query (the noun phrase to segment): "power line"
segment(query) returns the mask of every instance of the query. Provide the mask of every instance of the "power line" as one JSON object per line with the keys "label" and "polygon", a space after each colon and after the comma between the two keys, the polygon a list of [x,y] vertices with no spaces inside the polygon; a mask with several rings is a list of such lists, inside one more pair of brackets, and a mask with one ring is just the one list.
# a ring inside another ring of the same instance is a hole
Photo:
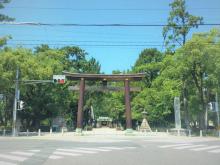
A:
{"label": "power line", "polygon": [[91,43],[160,43],[162,42],[156,41],[112,41],[98,40],[100,41],[94,40],[71,40],[73,41],[65,40],[33,40],[29,39],[31,40],[27,39],[28,40],[23,39],[25,40],[12,40],[9,42],[30,42],[28,41],[35,42],[54,42],[73,43],[73,42],[80,43],[86,43],[84,42]]}
{"label": "power line", "polygon": [[[97,47],[95,46],[100,47],[127,47],[132,46],[133,48],[133,46],[137,47],[142,46],[162,46],[162,44],[91,44],[93,45],[89,44],[64,44],[60,43],[52,44],[51,45],[50,43],[46,45],[53,46],[86,46],[93,47],[93,46]],[[28,45],[26,46],[31,45],[29,46],[33,45],[34,46],[40,45],[43,43],[35,44],[37,43],[20,44],[12,43],[8,43],[8,45]]]}
{"label": "power line", "polygon": [[[6,8],[17,9],[31,9],[48,10],[64,10],[81,11],[170,11],[170,8],[92,8],[94,9],[90,8],[79,8],[63,7],[34,7],[28,6],[30,7],[26,6],[10,6],[12,7],[8,7]],[[220,10],[220,8],[207,8],[203,7],[205,8],[187,8],[190,10]]]}
{"label": "power line", "polygon": [[[69,44],[74,43],[126,43],[130,44],[134,43],[143,44],[159,44],[157,43],[161,44],[161,41],[114,41],[98,40],[71,40],[73,41],[67,40],[38,40],[28,39],[24,39],[22,40],[10,40],[10,42],[31,42],[29,41],[34,42],[46,42],[50,43],[52,42],[60,44],[61,42],[61,44],[66,43],[71,43]],[[217,44],[212,42],[206,42],[208,43],[204,43],[207,44]],[[173,44],[177,42],[175,42],[170,42],[170,44]]]}
{"label": "power line", "polygon": [[[56,43],[50,44],[52,43],[46,43],[46,44],[50,46],[75,46],[82,47],[80,46],[85,47],[150,47],[165,46],[162,44],[70,44]],[[36,46],[40,45],[45,44],[45,43],[27,43],[29,44],[25,43],[20,44],[18,43],[19,44],[13,43],[8,43],[8,45],[15,45],[20,46],[24,45],[31,46]],[[203,43],[206,45],[218,45],[215,43]]]}
{"label": "power line", "polygon": [[[1,22],[0,25],[4,25],[21,26],[61,26],[78,27],[161,27],[168,26],[172,26],[174,25],[162,24],[119,24],[121,23],[117,24],[84,24],[66,23],[49,23],[31,22]],[[199,26],[220,26],[220,23],[205,23],[203,24],[196,24]],[[176,27],[183,27],[180,25],[176,25]],[[187,26],[190,27],[192,26]]]}

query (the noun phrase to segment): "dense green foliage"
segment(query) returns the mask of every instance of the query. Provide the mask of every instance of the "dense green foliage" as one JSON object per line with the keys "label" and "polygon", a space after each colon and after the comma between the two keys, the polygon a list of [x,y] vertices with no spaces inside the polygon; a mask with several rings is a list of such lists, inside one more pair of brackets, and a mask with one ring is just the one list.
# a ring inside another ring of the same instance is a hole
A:
{"label": "dense green foliage", "polygon": [[[86,58],[87,53],[78,47],[65,47],[58,49],[52,49],[47,46],[43,45],[36,48],[34,53],[32,50],[24,48],[10,48],[6,47],[0,51],[0,92],[4,94],[5,98],[6,107],[2,108],[1,107],[0,116],[4,115],[5,121],[1,120],[1,125],[10,125],[12,116],[12,109],[14,94],[14,88],[15,72],[18,67],[20,71],[20,80],[52,80],[52,75],[57,74],[62,74],[63,69],[74,72],[99,73],[100,69],[100,66],[96,60],[92,58],[88,60]],[[25,84],[20,82],[21,98],[25,103],[25,110],[19,112],[18,114],[24,127],[29,128],[37,128],[40,126],[40,122],[47,120],[47,123],[51,124],[51,119],[59,115],[64,117],[66,121],[72,124],[75,122],[77,105],[77,93],[72,91],[68,91],[68,86],[76,84],[76,82],[68,82],[62,86],[51,83],[41,84]]]}
{"label": "dense green foliage", "polygon": [[[200,34],[195,34],[191,40],[187,41],[185,45],[178,49],[174,55],[164,55],[162,61],[154,62],[150,62],[146,61],[144,65],[136,66],[139,69],[146,69],[147,79],[149,79],[148,73],[152,73],[152,68],[155,74],[150,86],[148,81],[143,84],[144,90],[133,99],[133,110],[138,112],[142,108],[148,109],[150,122],[157,124],[158,121],[161,124],[169,123],[173,118],[173,100],[176,95],[182,97],[183,79],[187,81],[187,88],[189,99],[189,114],[191,125],[192,126],[196,127],[195,122],[199,123],[200,128],[204,128],[205,111],[209,102],[215,102],[215,94],[219,89],[219,72],[220,48],[219,31],[215,30],[210,31],[212,32]],[[146,58],[153,57],[151,50],[145,50],[139,56],[144,62],[143,54],[148,51],[149,53]],[[156,50],[154,54],[159,54]]]}

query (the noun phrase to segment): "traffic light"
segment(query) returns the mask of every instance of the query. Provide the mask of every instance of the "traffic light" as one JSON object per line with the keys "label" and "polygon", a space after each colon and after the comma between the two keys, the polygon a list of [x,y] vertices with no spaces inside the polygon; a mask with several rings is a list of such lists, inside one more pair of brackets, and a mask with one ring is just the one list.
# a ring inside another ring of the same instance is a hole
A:
{"label": "traffic light", "polygon": [[65,82],[65,75],[53,75],[53,82],[57,84],[64,84]]}
{"label": "traffic light", "polygon": [[18,101],[17,102],[17,110],[23,110],[24,108],[24,101],[20,100]]}
{"label": "traffic light", "polygon": [[20,104],[20,109],[24,109],[24,101],[21,100],[19,106]]}

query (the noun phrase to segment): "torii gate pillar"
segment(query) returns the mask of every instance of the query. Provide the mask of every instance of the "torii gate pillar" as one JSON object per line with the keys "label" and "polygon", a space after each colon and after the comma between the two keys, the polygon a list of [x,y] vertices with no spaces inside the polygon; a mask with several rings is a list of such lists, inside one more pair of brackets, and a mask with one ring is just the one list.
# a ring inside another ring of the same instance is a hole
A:
{"label": "torii gate pillar", "polygon": [[132,123],[131,112],[130,97],[130,91],[129,80],[127,79],[126,78],[124,82],[125,88],[125,112],[126,116],[125,114],[126,118],[126,129],[128,132],[132,131]]}
{"label": "torii gate pillar", "polygon": [[76,131],[77,133],[81,133],[82,132],[83,124],[83,110],[84,96],[85,86],[85,82],[84,78],[81,78],[80,82],[79,97],[78,104],[77,119],[77,126]]}

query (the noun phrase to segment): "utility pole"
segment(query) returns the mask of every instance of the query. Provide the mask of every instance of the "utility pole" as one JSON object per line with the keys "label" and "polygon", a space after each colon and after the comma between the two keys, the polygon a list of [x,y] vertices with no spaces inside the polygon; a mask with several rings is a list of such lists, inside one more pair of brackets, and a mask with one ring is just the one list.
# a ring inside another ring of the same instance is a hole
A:
{"label": "utility pole", "polygon": [[218,100],[218,95],[216,91],[216,99],[215,97],[216,101],[216,105],[215,103],[216,110],[217,120],[217,124],[218,130],[220,125],[219,117],[219,113]]}
{"label": "utility pole", "polygon": [[20,92],[19,91],[19,70],[17,67],[16,73],[15,88],[15,95],[14,100],[13,115],[13,119],[12,132],[12,136],[17,136],[16,120],[17,116],[17,103],[19,99]]}

